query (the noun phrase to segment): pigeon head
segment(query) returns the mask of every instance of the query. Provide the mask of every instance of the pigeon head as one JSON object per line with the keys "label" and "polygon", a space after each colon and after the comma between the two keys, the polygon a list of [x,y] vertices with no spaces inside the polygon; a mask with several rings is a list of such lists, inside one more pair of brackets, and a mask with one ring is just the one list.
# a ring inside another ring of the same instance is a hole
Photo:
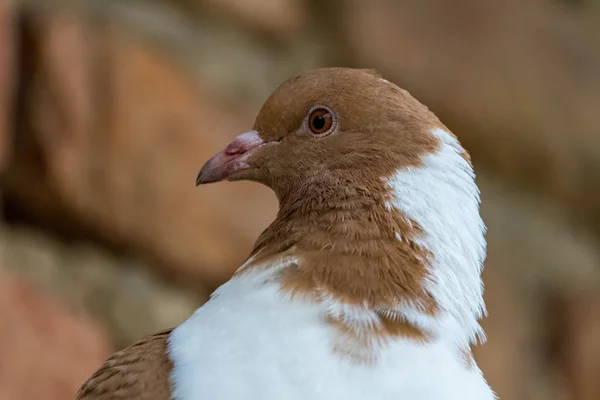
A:
{"label": "pigeon head", "polygon": [[399,87],[383,79],[376,71],[342,68],[327,68],[308,71],[285,82],[267,99],[259,112],[252,130],[237,137],[223,150],[205,164],[197,178],[197,185],[225,180],[250,180],[262,183],[273,189],[281,200],[299,187],[319,188],[320,184],[328,185],[330,179],[356,179],[373,182],[384,176],[388,176],[400,168],[419,165],[422,155],[436,151],[437,140],[431,133],[431,128],[444,127],[428,109]]}

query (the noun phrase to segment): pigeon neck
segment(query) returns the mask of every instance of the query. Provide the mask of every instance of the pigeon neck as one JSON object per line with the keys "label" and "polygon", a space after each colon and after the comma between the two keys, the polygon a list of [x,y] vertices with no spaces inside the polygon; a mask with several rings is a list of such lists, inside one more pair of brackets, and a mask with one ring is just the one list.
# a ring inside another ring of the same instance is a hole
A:
{"label": "pigeon neck", "polygon": [[391,192],[383,179],[365,183],[350,181],[331,173],[283,199],[276,219],[258,239],[253,254],[258,254],[259,258],[291,254],[301,260],[295,272],[287,276],[286,284],[292,291],[297,286],[310,293],[324,293],[336,301],[357,305],[367,305],[372,308],[390,308],[402,302],[418,303],[420,308],[432,313],[437,306],[424,287],[428,274],[427,267],[428,251],[415,242],[421,231],[420,227],[398,211],[391,212],[386,205],[391,199]]}
{"label": "pigeon neck", "polygon": [[427,332],[447,331],[463,348],[482,335],[478,321],[485,311],[482,295],[483,290],[480,276],[485,253],[484,226],[479,215],[479,195],[472,168],[457,140],[448,132],[438,129],[433,132],[440,141],[438,151],[423,157],[421,166],[399,169],[392,175],[368,182],[356,182],[331,173],[282,198],[278,216],[259,238],[253,252],[255,257],[248,267],[259,265],[282,265],[264,260],[291,257],[294,261],[281,277],[283,291],[305,294],[312,299],[358,310],[383,312],[402,319]]}

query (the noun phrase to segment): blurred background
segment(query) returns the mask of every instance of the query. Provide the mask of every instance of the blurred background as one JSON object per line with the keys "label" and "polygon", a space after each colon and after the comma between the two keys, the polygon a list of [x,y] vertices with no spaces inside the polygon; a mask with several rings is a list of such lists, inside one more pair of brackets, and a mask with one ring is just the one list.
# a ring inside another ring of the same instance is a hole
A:
{"label": "blurred background", "polygon": [[418,1],[298,0],[0,0],[0,400],[68,399],[109,354],[149,333],[179,324],[240,266],[258,234],[276,213],[276,199],[266,188],[246,182],[194,188],[195,176],[203,162],[236,135],[249,129],[261,103],[280,82],[306,68],[321,66],[375,67],[433,109],[472,153],[483,197],[483,215],[489,227],[489,254],[484,275],[489,316],[483,323],[490,341],[476,350],[476,357],[500,399],[599,399],[600,387],[600,0],[422,0]]}

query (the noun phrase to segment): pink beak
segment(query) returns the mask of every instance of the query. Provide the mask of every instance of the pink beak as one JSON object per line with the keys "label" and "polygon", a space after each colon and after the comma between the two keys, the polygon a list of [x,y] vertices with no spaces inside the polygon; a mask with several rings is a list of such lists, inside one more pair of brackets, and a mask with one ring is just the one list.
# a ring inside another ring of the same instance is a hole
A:
{"label": "pink beak", "polygon": [[223,150],[215,155],[204,164],[199,173],[196,180],[196,185],[211,183],[221,181],[226,179],[236,172],[244,170],[251,167],[247,162],[250,155],[260,148],[270,143],[264,141],[259,135],[257,131],[253,130],[238,136]]}

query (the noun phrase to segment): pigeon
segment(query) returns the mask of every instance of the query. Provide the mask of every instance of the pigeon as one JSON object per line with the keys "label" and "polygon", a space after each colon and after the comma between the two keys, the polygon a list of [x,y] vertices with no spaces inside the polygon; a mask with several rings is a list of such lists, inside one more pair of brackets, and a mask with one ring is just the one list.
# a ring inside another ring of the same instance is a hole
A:
{"label": "pigeon", "polygon": [[427,107],[373,69],[321,68],[303,72],[279,85],[262,106],[251,130],[236,137],[226,148],[208,160],[198,174],[196,184],[248,180],[268,186],[278,198],[279,210],[273,222],[260,234],[250,254],[228,282],[217,288],[206,303],[178,327],[149,336],[112,356],[80,389],[76,399],[205,400],[332,400],[420,400],[465,399],[490,400],[496,398],[470,350],[486,340],[479,322],[486,315],[481,275],[486,252],[485,227],[479,212],[480,197],[470,156],[457,139]]}

